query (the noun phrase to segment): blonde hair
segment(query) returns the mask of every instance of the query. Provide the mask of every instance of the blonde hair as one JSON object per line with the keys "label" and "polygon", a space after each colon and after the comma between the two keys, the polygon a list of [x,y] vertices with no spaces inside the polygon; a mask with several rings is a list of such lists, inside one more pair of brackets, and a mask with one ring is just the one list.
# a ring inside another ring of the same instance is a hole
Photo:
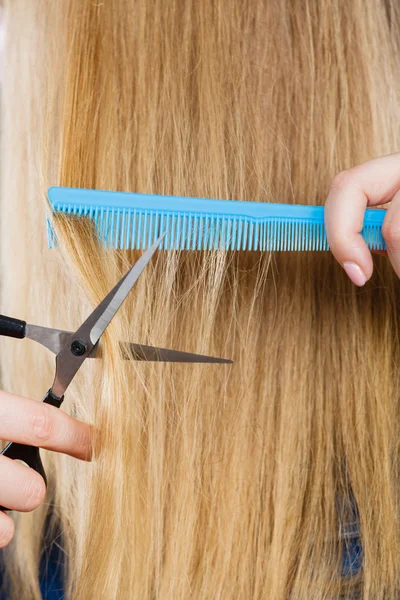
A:
{"label": "blonde hair", "polygon": [[[399,464],[399,283],[385,258],[376,257],[376,273],[364,289],[355,289],[329,253],[288,254],[160,252],[141,278],[104,340],[104,360],[87,362],[67,394],[63,409],[95,425],[95,458],[91,464],[43,451],[50,476],[48,502],[32,514],[16,514],[17,536],[5,555],[11,598],[40,599],[38,572],[41,549],[57,526],[65,555],[66,597],[73,599],[247,600],[326,599],[357,593],[365,599],[394,598],[400,589]],[[2,102],[1,254],[2,312],[45,326],[74,330],[139,254],[103,250],[84,220],[59,219],[57,250],[47,250],[45,233],[46,189],[54,185],[234,199],[323,204],[333,174],[361,161],[397,150],[400,146],[399,7],[392,0],[371,2],[316,0],[244,1],[90,0],[7,0],[7,49]],[[39,400],[51,384],[54,364],[49,352],[27,341],[3,340],[1,361],[3,389]],[[146,364],[119,360],[117,349],[121,339],[234,358],[234,366]],[[363,553],[362,568],[353,576],[342,576],[344,506],[357,506]]]}

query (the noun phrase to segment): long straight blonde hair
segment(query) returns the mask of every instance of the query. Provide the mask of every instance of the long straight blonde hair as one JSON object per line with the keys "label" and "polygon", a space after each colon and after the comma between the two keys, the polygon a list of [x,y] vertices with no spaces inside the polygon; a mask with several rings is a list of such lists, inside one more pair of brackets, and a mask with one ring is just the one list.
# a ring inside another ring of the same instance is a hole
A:
{"label": "long straight blonde hair", "polygon": [[[100,599],[169,600],[329,599],[342,597],[393,598],[400,592],[399,357],[399,283],[385,258],[377,256],[375,275],[363,289],[355,289],[329,253],[158,252],[104,338],[104,360],[86,363],[68,392],[62,409],[95,425],[95,456],[91,464],[43,451],[50,480],[46,504],[31,514],[15,515],[17,534],[4,555],[10,599],[39,600],[38,573],[41,553],[59,531],[63,553],[66,597],[73,600]],[[58,219],[59,247],[47,249],[45,227],[47,187],[56,185],[270,202],[323,204],[333,175],[341,169],[400,148],[400,10],[395,0],[267,0],[154,0],[150,3],[137,0],[6,0],[6,56],[2,95],[1,260],[2,312],[44,326],[74,330],[139,254],[103,250],[84,220]],[[32,343],[6,340],[1,343],[2,388],[39,400],[52,382],[53,356]],[[133,363],[119,360],[120,339],[234,358],[234,366]],[[342,572],[346,542],[343,531],[353,508],[357,515],[363,558],[357,572]]]}

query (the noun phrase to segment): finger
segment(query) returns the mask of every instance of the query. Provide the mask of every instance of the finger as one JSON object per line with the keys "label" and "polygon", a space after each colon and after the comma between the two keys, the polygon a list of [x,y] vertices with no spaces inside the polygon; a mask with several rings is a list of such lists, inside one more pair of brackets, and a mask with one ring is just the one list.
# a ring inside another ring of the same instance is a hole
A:
{"label": "finger", "polygon": [[12,518],[4,512],[0,512],[0,548],[3,548],[9,544],[14,534],[15,526]]}
{"label": "finger", "polygon": [[0,391],[0,439],[31,445],[67,454],[80,459],[91,460],[91,426],[72,418],[62,411],[48,404],[35,401]]}
{"label": "finger", "polygon": [[345,270],[350,278],[356,285],[361,286],[371,277],[373,270],[372,256],[365,242],[360,233],[363,227],[364,215],[368,200],[356,181],[349,176],[340,174],[340,180],[337,176],[332,183],[325,206],[324,215],[327,238],[332,253]]}
{"label": "finger", "polygon": [[392,155],[372,160],[340,173],[333,179],[325,207],[325,225],[328,243],[335,257],[345,269],[355,284],[362,285],[371,277],[373,269],[372,256],[360,233],[363,227],[365,210],[367,206],[379,205],[389,202],[393,197],[400,186],[400,152]]}
{"label": "finger", "polygon": [[357,180],[359,185],[367,198],[368,206],[378,206],[390,202],[400,187],[400,152],[368,161],[343,172],[344,173]]}
{"label": "finger", "polygon": [[34,470],[16,461],[0,455],[0,505],[12,510],[16,510],[25,512],[33,510],[39,506],[44,500],[46,492],[46,487],[43,478]]}
{"label": "finger", "polygon": [[396,193],[387,210],[382,228],[382,234],[385,240],[389,259],[398,277],[400,277],[400,192]]}

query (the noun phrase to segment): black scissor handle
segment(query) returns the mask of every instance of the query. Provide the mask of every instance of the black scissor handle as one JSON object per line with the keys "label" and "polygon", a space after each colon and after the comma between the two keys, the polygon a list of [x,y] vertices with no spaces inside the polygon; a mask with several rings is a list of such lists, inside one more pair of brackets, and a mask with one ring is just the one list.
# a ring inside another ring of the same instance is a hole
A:
{"label": "black scissor handle", "polygon": [[9,442],[1,453],[1,454],[13,460],[20,460],[26,463],[31,468],[38,472],[43,478],[47,486],[47,479],[41,459],[40,455],[39,448],[18,443]]}
{"label": "black scissor handle", "polygon": [[[40,474],[43,478],[47,486],[47,479],[40,455],[39,448],[14,442],[9,442],[0,454],[14,460],[21,460]],[[42,401],[42,402],[50,404],[59,408],[64,398],[64,396],[60,398],[54,394],[51,389],[46,394]],[[0,510],[11,510],[4,507],[0,506]]]}
{"label": "black scissor handle", "polygon": [[4,315],[0,315],[0,335],[5,336],[21,339],[25,338],[26,330],[26,322],[21,320],[10,317]]}

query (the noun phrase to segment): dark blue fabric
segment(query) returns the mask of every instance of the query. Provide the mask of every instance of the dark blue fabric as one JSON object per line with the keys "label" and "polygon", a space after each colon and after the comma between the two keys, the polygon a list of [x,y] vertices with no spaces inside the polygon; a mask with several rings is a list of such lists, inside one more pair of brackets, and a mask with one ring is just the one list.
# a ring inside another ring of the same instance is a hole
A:
{"label": "dark blue fabric", "polygon": [[58,543],[53,543],[50,549],[43,552],[40,568],[41,577],[40,580],[40,587],[43,599],[44,600],[64,600],[63,583],[63,562],[64,554]]}
{"label": "dark blue fabric", "polygon": [[[64,600],[63,583],[63,560],[64,554],[57,543],[53,543],[50,549],[44,551],[42,555],[40,570],[40,589],[42,594],[43,600]],[[7,592],[3,590],[0,594],[0,600],[9,600],[9,596]],[[0,560],[0,582],[3,581],[1,563],[1,557]]]}
{"label": "dark blue fabric", "polygon": [[360,519],[357,503],[351,490],[349,490],[347,497],[338,498],[336,507],[338,512],[339,520],[339,537],[343,543],[342,572],[342,577],[349,578],[356,575],[361,568],[363,559],[361,542]]}
{"label": "dark blue fabric", "polygon": [[359,538],[350,539],[344,540],[344,544],[342,566],[342,577],[350,577],[355,576],[360,569],[362,565],[362,547],[361,542]]}

